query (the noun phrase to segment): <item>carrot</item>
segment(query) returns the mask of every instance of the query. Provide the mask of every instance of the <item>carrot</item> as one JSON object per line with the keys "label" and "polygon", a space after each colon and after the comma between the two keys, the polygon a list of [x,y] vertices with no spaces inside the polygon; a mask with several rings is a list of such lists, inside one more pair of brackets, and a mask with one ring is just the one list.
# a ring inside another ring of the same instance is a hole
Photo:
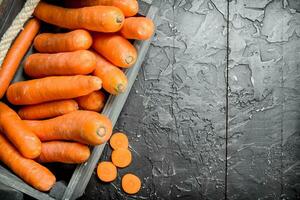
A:
{"label": "carrot", "polygon": [[24,68],[25,73],[31,77],[36,78],[40,78],[48,76],[71,75],[81,75],[88,74],[94,71],[96,64],[95,55],[91,52],[87,50],[77,50],[79,51],[51,54],[39,53],[31,54],[26,60]]}
{"label": "carrot", "polygon": [[138,192],[140,190],[141,186],[141,182],[140,180],[136,175],[128,173],[129,174],[124,175],[122,178],[121,184],[124,191],[129,194],[134,194]]}
{"label": "carrot", "polygon": [[32,159],[38,156],[41,152],[41,142],[35,134],[31,131],[14,111],[5,104],[1,102],[0,103],[0,127],[1,131],[5,133],[6,136],[12,143],[20,152],[24,157]]}
{"label": "carrot", "polygon": [[7,98],[12,104],[19,105],[28,105],[57,100],[75,98],[81,96],[86,95],[92,92],[100,89],[102,85],[102,81],[98,77],[92,76],[79,75],[75,76],[56,76],[26,81],[18,82],[10,85],[7,91]]}
{"label": "carrot", "polygon": [[62,115],[73,111],[78,110],[78,105],[76,101],[74,100],[59,100],[61,101],[56,101],[43,103],[39,104],[25,106],[19,109],[18,113],[22,120],[23,119],[30,119],[28,120],[41,119],[50,118]]}
{"label": "carrot", "polygon": [[105,116],[96,112],[90,111],[84,111],[80,110],[78,111],[74,111],[70,113],[60,116],[51,119],[38,121],[39,120],[23,120],[27,125],[42,141],[61,140],[70,140],[80,142],[85,144],[98,145],[108,141],[111,135],[112,131],[112,124],[110,120]]}
{"label": "carrot", "polygon": [[87,95],[76,98],[76,100],[78,104],[81,109],[88,110],[92,111],[99,112],[101,111],[105,104],[106,99],[105,94],[101,91],[95,91]]}
{"label": "carrot", "polygon": [[128,81],[126,76],[122,70],[112,64],[104,58],[98,54],[96,53],[95,52],[96,58],[96,68],[94,72],[93,71],[93,75],[99,77],[103,82],[103,87],[106,91],[110,93],[110,94],[117,95],[124,92],[126,90]]}
{"label": "carrot", "polygon": [[110,139],[110,145],[114,150],[122,148],[125,149],[129,148],[128,147],[128,139],[126,135],[124,133],[118,132],[119,133],[114,133]]}
{"label": "carrot", "polygon": [[154,31],[154,24],[152,20],[148,18],[144,17],[129,17],[131,18],[126,18],[123,26],[120,32],[123,37],[127,39],[146,40],[150,38],[153,35]]}
{"label": "carrot", "polygon": [[56,180],[55,176],[46,168],[45,167],[30,159],[27,159],[21,156],[17,150],[0,134],[0,160],[5,164],[16,174],[26,182],[35,188],[41,191],[48,191],[54,184]]}
{"label": "carrot", "polygon": [[26,53],[30,46],[35,36],[38,32],[40,27],[40,22],[36,19],[32,19],[28,21],[28,22],[15,40],[14,42],[8,51],[6,55],[0,68],[0,99],[4,96],[5,92],[14,76],[23,57]]}
{"label": "carrot", "polygon": [[56,25],[60,27],[71,29],[79,29],[81,28],[94,31],[105,32],[114,32],[118,31],[122,27],[124,20],[124,16],[122,12],[119,8],[111,6],[96,6],[73,9],[60,7],[58,6],[52,5],[42,2],[40,2],[35,9],[34,14],[36,17],[48,23]]}
{"label": "carrot", "polygon": [[93,33],[93,48],[99,53],[115,65],[120,67],[127,68],[131,66],[136,62],[137,56],[137,52],[134,46],[127,40],[121,36],[120,36],[116,34],[95,33],[94,35]]}
{"label": "carrot", "polygon": [[127,149],[118,148],[118,149],[112,151],[111,158],[114,165],[121,168],[127,167],[131,162],[132,161],[132,157],[131,152]]}
{"label": "carrot", "polygon": [[97,174],[99,179],[104,182],[111,182],[115,180],[117,176],[117,170],[116,166],[112,163],[107,161],[103,161],[98,164],[97,170]]}
{"label": "carrot", "polygon": [[48,142],[42,143],[42,151],[40,155],[36,160],[41,163],[58,162],[70,164],[77,164],[85,162],[89,157],[90,156],[90,152],[89,148],[85,145],[79,143],[73,142],[55,141],[52,141]]}
{"label": "carrot", "polygon": [[90,34],[86,30],[78,29],[80,30],[76,30],[65,33],[43,33],[36,36],[34,40],[34,46],[37,51],[44,53],[50,53],[67,52],[79,50],[84,50],[89,49],[92,44],[92,38]]}
{"label": "carrot", "polygon": [[120,8],[126,17],[134,16],[135,15],[138,13],[139,7],[137,0],[75,0],[77,1],[71,0],[67,0],[66,2],[65,0],[66,6],[71,7],[79,7],[92,6],[99,5],[110,6],[114,6]]}

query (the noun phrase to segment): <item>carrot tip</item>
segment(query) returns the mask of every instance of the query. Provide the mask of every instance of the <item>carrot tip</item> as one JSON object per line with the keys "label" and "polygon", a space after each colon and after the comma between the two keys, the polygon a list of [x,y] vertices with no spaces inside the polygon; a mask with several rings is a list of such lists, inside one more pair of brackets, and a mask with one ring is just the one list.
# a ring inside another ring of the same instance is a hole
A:
{"label": "carrot tip", "polygon": [[132,56],[128,56],[125,60],[125,61],[127,64],[131,64],[133,61],[134,60]]}
{"label": "carrot tip", "polygon": [[123,93],[125,91],[126,87],[125,88],[123,84],[119,84],[115,89],[116,92],[119,93]]}
{"label": "carrot tip", "polygon": [[99,127],[97,131],[97,135],[101,136],[99,137],[104,137],[106,134],[106,128],[104,127]]}
{"label": "carrot tip", "polygon": [[119,16],[116,18],[116,22],[121,24],[123,21],[123,17],[121,16]]}

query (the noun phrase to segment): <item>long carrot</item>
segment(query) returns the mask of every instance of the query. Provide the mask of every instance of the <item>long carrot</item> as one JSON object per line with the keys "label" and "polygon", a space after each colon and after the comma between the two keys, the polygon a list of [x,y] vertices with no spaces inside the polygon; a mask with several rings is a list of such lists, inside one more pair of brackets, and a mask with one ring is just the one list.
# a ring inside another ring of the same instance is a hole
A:
{"label": "long carrot", "polygon": [[139,9],[138,1],[136,0],[75,0],[77,1],[71,0],[64,1],[68,7],[78,7],[93,6],[97,5],[114,6],[120,8],[126,17],[128,17],[133,16],[137,14]]}
{"label": "long carrot", "polygon": [[122,12],[119,8],[111,6],[96,6],[73,9],[70,9],[52,5],[42,2],[41,1],[35,9],[34,15],[38,18],[45,22],[59,26],[64,28],[73,29],[79,29],[81,28],[94,31],[107,32],[115,32],[119,30],[122,26],[124,21],[124,16]]}
{"label": "long carrot", "polygon": [[44,53],[50,53],[67,52],[79,50],[84,50],[89,49],[92,44],[92,38],[90,34],[86,30],[78,29],[80,30],[76,30],[65,33],[43,33],[36,36],[34,40],[34,46],[37,51]]}
{"label": "long carrot", "polygon": [[14,76],[23,57],[29,48],[35,36],[38,32],[40,27],[40,22],[36,19],[32,19],[28,21],[28,22],[15,40],[14,42],[8,51],[4,60],[0,68],[0,99],[4,96],[5,92]]}
{"label": "long carrot", "polygon": [[36,160],[41,163],[58,162],[70,164],[77,164],[85,162],[89,157],[90,156],[90,152],[89,148],[85,145],[79,143],[73,142],[55,141],[52,141],[48,142],[42,143],[42,151],[40,155]]}
{"label": "long carrot", "polygon": [[33,120],[50,118],[62,115],[73,111],[78,110],[78,105],[76,101],[74,100],[59,100],[61,101],[56,101],[43,103],[39,104],[25,106],[20,108],[18,112],[18,116],[19,115],[21,119]]}
{"label": "long carrot", "polygon": [[86,95],[92,92],[100,89],[102,85],[102,81],[98,77],[92,76],[79,75],[75,76],[56,76],[37,79],[27,81],[17,82],[9,86],[7,93],[7,98],[12,104],[19,105],[28,105],[57,100],[67,99],[74,98],[81,96]]}
{"label": "long carrot", "polygon": [[23,120],[27,125],[42,141],[61,140],[68,140],[77,141],[86,144],[97,145],[101,144],[105,142],[110,138],[112,131],[112,125],[110,120],[105,116],[96,112],[90,111],[85,111],[79,110],[54,118],[46,120],[39,121],[31,120]]}
{"label": "long carrot", "polygon": [[94,35],[93,33],[93,42],[94,40],[92,47],[99,53],[115,65],[120,67],[127,68],[131,66],[136,62],[137,56],[137,52],[134,46],[127,40],[121,36],[116,34],[99,33],[95,33]]}
{"label": "long carrot", "polygon": [[0,129],[20,152],[24,157],[32,159],[38,156],[41,152],[41,142],[37,136],[31,131],[14,111],[5,104],[1,102],[0,103]]}
{"label": "long carrot", "polygon": [[87,95],[76,98],[76,102],[77,101],[80,108],[84,110],[88,110],[92,111],[99,112],[101,111],[105,104],[106,98],[105,94],[101,91],[95,91]]}
{"label": "long carrot", "polygon": [[51,54],[39,53],[31,54],[26,60],[24,68],[26,74],[34,78],[40,78],[48,76],[71,75],[81,75],[88,74],[94,71],[96,64],[95,54],[87,50],[77,50],[79,51]]}
{"label": "long carrot", "polygon": [[127,78],[123,71],[118,68],[101,56],[99,54],[95,53],[96,57],[96,68],[92,75],[94,75],[100,78],[103,82],[103,87],[106,91],[110,93],[110,94],[117,95],[124,92],[126,90],[128,82]]}
{"label": "long carrot", "polygon": [[123,26],[121,30],[120,31],[121,35],[127,39],[146,40],[150,38],[153,35],[154,31],[154,24],[152,20],[148,18],[144,17],[129,17],[131,18],[126,18]]}
{"label": "long carrot", "polygon": [[56,180],[55,176],[46,168],[45,167],[30,159],[27,159],[21,156],[17,150],[0,134],[0,160],[9,167],[12,171],[26,182],[35,188],[41,191],[48,191],[54,184]]}

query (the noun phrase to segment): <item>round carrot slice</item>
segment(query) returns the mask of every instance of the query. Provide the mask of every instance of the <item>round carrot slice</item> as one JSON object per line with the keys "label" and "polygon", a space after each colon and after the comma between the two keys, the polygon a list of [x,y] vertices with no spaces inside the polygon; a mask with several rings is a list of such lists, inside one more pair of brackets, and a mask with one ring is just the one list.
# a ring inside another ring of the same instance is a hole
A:
{"label": "round carrot slice", "polygon": [[113,151],[111,157],[113,164],[118,167],[122,168],[126,167],[130,164],[132,160],[132,156],[130,151],[127,149],[117,149]]}
{"label": "round carrot slice", "polygon": [[97,174],[100,180],[104,182],[110,182],[116,179],[117,175],[117,170],[116,166],[112,163],[107,161],[103,161],[98,164],[97,170]]}
{"label": "round carrot slice", "polygon": [[127,136],[123,133],[118,132],[118,133],[113,134],[111,138],[110,139],[110,146],[115,150],[121,148],[127,149],[128,147],[128,140]]}
{"label": "round carrot slice", "polygon": [[122,183],[121,184],[124,191],[129,194],[134,194],[138,192],[140,190],[141,186],[141,182],[140,180],[136,175],[132,174],[129,173],[129,174],[124,175],[122,179]]}

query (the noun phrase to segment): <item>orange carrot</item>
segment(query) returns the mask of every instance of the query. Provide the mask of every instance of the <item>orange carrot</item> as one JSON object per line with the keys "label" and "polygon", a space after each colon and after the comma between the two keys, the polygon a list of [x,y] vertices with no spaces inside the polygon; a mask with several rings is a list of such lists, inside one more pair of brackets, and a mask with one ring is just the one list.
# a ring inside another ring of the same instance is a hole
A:
{"label": "orange carrot", "polygon": [[79,29],[81,28],[94,31],[105,32],[114,32],[118,31],[122,27],[124,20],[124,16],[122,12],[119,8],[111,6],[96,6],[73,9],[70,9],[48,4],[41,1],[35,9],[34,14],[37,18],[48,23],[56,25],[60,27],[71,29]]}
{"label": "orange carrot", "polygon": [[128,17],[133,16],[137,14],[139,9],[138,1],[136,0],[75,0],[77,1],[71,0],[67,0],[66,2],[65,0],[66,6],[71,7],[79,7],[92,6],[99,5],[110,6],[114,6],[120,8],[126,17]]}
{"label": "orange carrot", "polygon": [[81,75],[88,74],[94,71],[96,63],[95,57],[94,53],[87,50],[77,50],[79,51],[51,54],[39,53],[31,54],[26,60],[24,68],[25,73],[31,77],[36,78],[40,78],[48,76],[71,75]]}
{"label": "orange carrot", "polygon": [[35,134],[31,131],[14,111],[5,104],[1,102],[0,103],[0,127],[1,131],[5,133],[6,136],[12,143],[20,152],[24,157],[32,159],[38,156],[41,152],[41,142]]}
{"label": "orange carrot", "polygon": [[121,168],[127,167],[131,162],[132,161],[132,157],[131,152],[127,149],[118,148],[118,149],[112,151],[111,158],[114,165]]}
{"label": "orange carrot", "polygon": [[5,92],[14,76],[23,57],[26,53],[30,46],[35,36],[38,32],[40,27],[39,21],[36,19],[32,19],[28,21],[28,22],[15,40],[14,42],[8,51],[6,55],[0,68],[0,99],[4,96]]}
{"label": "orange carrot", "polygon": [[90,111],[84,111],[80,110],[78,111],[74,111],[70,113],[54,118],[40,121],[36,120],[23,120],[27,125],[42,141],[61,140],[70,140],[80,142],[85,144],[98,145],[108,141],[111,135],[112,131],[112,124],[110,120],[105,116],[96,112]]}
{"label": "orange carrot", "polygon": [[18,113],[22,120],[23,119],[33,120],[38,119],[43,119],[50,118],[62,115],[73,111],[78,110],[78,105],[76,101],[74,100],[59,100],[61,101],[56,101],[43,103],[39,104],[25,106],[19,109]]}
{"label": "orange carrot", "polygon": [[127,39],[146,40],[150,38],[153,35],[154,31],[154,24],[152,20],[148,18],[144,17],[129,17],[131,18],[126,18],[123,26],[121,30],[120,31],[121,35]]}
{"label": "orange carrot", "polygon": [[70,164],[77,164],[85,162],[89,157],[90,156],[90,152],[89,148],[85,145],[79,143],[73,142],[55,141],[52,141],[48,142],[42,143],[42,150],[40,155],[36,160],[41,163],[58,162]]}
{"label": "orange carrot", "polygon": [[76,98],[76,100],[78,104],[81,109],[88,110],[92,111],[99,112],[101,111],[105,104],[106,99],[105,94],[101,91],[95,91],[87,95]]}
{"label": "orange carrot", "polygon": [[43,33],[36,36],[34,40],[34,46],[37,51],[44,53],[50,53],[67,52],[79,50],[84,50],[89,49],[92,44],[92,38],[90,34],[86,30],[78,29],[80,30],[76,30],[65,33]]}
{"label": "orange carrot", "polygon": [[128,139],[126,135],[124,133],[118,132],[119,133],[114,133],[110,139],[110,145],[114,150],[122,148],[125,149],[129,148],[128,147]]}
{"label": "orange carrot", "polygon": [[0,134],[0,160],[5,164],[17,175],[24,180],[24,181],[38,190],[43,191],[48,191],[55,183],[56,179],[55,177],[48,169],[34,161],[33,160],[22,157],[16,149]]}
{"label": "orange carrot", "polygon": [[96,68],[92,75],[94,75],[100,78],[103,82],[103,87],[106,91],[110,93],[110,94],[117,95],[124,92],[126,90],[128,81],[126,76],[122,70],[112,64],[101,56],[99,54],[95,53],[96,57]]}
{"label": "orange carrot", "polygon": [[7,93],[7,98],[12,104],[19,105],[28,105],[57,100],[75,98],[81,96],[86,95],[92,92],[100,89],[102,85],[102,81],[98,77],[92,76],[78,75],[76,76],[55,76],[32,80],[27,81],[17,82],[9,86]]}
{"label": "orange carrot", "polygon": [[131,66],[136,62],[137,56],[137,52],[134,46],[127,40],[121,36],[120,36],[116,34],[95,33],[94,35],[93,33],[93,48],[99,53],[115,65],[121,67],[127,68]]}
{"label": "orange carrot", "polygon": [[112,163],[107,161],[103,161],[98,164],[97,170],[97,174],[99,179],[104,182],[111,182],[115,180],[117,176],[117,170],[116,166]]}
{"label": "orange carrot", "polygon": [[122,178],[121,184],[124,191],[129,194],[134,194],[138,192],[140,190],[141,186],[141,182],[140,180],[136,175],[128,173],[129,174],[124,175]]}

